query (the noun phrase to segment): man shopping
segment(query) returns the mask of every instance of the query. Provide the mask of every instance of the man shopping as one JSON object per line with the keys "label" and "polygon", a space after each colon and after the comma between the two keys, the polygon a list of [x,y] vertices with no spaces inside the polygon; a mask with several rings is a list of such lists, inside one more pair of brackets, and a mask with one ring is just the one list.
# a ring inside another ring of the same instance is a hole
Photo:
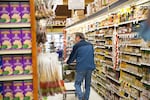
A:
{"label": "man shopping", "polygon": [[[90,91],[91,79],[92,72],[95,68],[94,59],[94,52],[93,45],[90,43],[86,41],[85,40],[83,33],[77,32],[74,34],[76,35],[75,39],[76,43],[74,46],[69,58],[67,62],[67,64],[69,64],[73,62],[75,59],[77,64],[76,67],[76,71],[75,86],[77,95],[79,100],[89,100]],[[84,79],[85,81],[85,93],[83,93],[81,89],[81,85],[83,81]]]}

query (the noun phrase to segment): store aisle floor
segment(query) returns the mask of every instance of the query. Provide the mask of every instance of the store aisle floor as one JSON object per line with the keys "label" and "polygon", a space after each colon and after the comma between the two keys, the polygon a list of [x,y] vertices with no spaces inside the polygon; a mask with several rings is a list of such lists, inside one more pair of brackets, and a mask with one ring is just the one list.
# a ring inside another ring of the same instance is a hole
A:
{"label": "store aisle floor", "polygon": [[[101,97],[100,97],[91,87],[91,91],[90,100],[105,100]],[[63,97],[60,93],[60,95],[53,96],[49,96],[48,99],[49,100],[63,100],[62,97]],[[68,94],[67,96],[67,100],[76,100],[75,97],[75,95]]]}

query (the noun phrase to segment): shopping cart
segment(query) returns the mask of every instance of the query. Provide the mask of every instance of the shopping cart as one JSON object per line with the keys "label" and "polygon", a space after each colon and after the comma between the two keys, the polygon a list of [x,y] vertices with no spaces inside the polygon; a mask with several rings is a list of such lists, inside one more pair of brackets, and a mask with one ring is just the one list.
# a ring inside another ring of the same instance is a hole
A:
{"label": "shopping cart", "polygon": [[67,65],[68,64],[63,64],[63,78],[65,82],[65,85],[66,91],[63,95],[63,100],[66,100],[68,94],[74,94],[75,95],[75,99],[77,100],[77,97],[74,85],[75,77],[75,69],[76,63],[74,63]]}

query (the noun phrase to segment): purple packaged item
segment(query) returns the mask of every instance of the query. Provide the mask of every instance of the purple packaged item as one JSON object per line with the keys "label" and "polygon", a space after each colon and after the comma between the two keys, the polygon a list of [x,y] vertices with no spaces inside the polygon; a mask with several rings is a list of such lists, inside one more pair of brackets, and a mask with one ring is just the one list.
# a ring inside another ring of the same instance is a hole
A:
{"label": "purple packaged item", "polygon": [[30,16],[30,6],[28,2],[21,2],[21,19],[22,17],[21,22],[24,23],[30,23],[30,19],[31,21]]}
{"label": "purple packaged item", "polygon": [[2,60],[2,56],[0,56],[0,76],[2,76],[3,72],[3,67]]}
{"label": "purple packaged item", "polygon": [[2,43],[1,49],[3,50],[6,49],[4,50],[8,49],[11,49],[12,47],[11,38],[11,34],[10,30],[6,29],[4,29],[0,31],[1,37],[1,45]]}
{"label": "purple packaged item", "polygon": [[20,23],[21,21],[21,8],[20,10],[21,6],[20,8],[20,3],[18,2],[10,2],[10,13],[11,23]]}
{"label": "purple packaged item", "polygon": [[10,7],[8,2],[2,3],[1,1],[0,6],[0,23],[9,23],[10,21],[10,13],[9,15],[10,11]]}
{"label": "purple packaged item", "polygon": [[24,100],[24,93],[23,95],[24,91],[23,81],[14,81],[13,84],[14,98],[14,100]]}
{"label": "purple packaged item", "polygon": [[19,29],[11,29],[12,39],[12,48],[15,49],[22,49],[22,37],[21,30]]}
{"label": "purple packaged item", "polygon": [[2,60],[3,68],[3,73],[4,77],[6,75],[12,75],[13,73],[13,61],[11,56],[2,56]]}
{"label": "purple packaged item", "polygon": [[32,74],[32,57],[29,55],[24,55],[23,58],[23,62],[24,70],[24,74]]}
{"label": "purple packaged item", "polygon": [[3,85],[3,99],[6,100],[13,100],[13,86],[12,82],[4,82]]}
{"label": "purple packaged item", "polygon": [[13,63],[14,75],[19,75],[23,74],[24,71],[22,70],[24,70],[23,65],[23,61],[22,56],[13,56]]}
{"label": "purple packaged item", "polygon": [[0,100],[3,100],[3,90],[4,92],[3,88],[3,84],[4,83],[0,82]]}
{"label": "purple packaged item", "polygon": [[23,49],[31,49],[32,45],[31,40],[31,30],[28,28],[23,28],[22,31],[22,39]]}
{"label": "purple packaged item", "polygon": [[33,85],[32,81],[28,80],[29,81],[24,81],[24,95],[26,100],[33,100]]}

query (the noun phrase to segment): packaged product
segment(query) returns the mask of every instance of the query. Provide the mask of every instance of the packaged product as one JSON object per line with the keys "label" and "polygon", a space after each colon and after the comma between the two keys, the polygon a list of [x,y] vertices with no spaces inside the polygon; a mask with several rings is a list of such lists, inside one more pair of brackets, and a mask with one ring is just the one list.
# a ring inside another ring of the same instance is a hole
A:
{"label": "packaged product", "polygon": [[11,29],[12,39],[12,48],[15,49],[22,49],[22,37],[21,30],[19,29]]}
{"label": "packaged product", "polygon": [[33,100],[33,85],[32,81],[28,80],[29,81],[24,81],[24,99],[27,100]]}
{"label": "packaged product", "polygon": [[31,49],[32,46],[31,41],[31,30],[28,28],[23,28],[22,31],[22,39],[23,49]]}
{"label": "packaged product", "polygon": [[4,83],[0,82],[0,100],[3,100],[3,84]]}
{"label": "packaged product", "polygon": [[14,98],[14,100],[24,100],[24,93],[23,95],[24,90],[23,81],[14,81],[13,84]]}
{"label": "packaged product", "polygon": [[3,73],[3,69],[2,62],[2,56],[0,56],[0,77]]}
{"label": "packaged product", "polygon": [[1,48],[2,50],[5,49],[11,49],[12,47],[11,38],[11,34],[10,30],[6,29],[2,29],[0,32],[1,36],[1,44],[2,44]]}
{"label": "packaged product", "polygon": [[20,74],[18,75],[23,74],[24,70],[23,65],[23,61],[22,56],[13,56],[13,65],[14,71],[14,75],[17,75]]}
{"label": "packaged product", "polygon": [[12,75],[13,73],[13,61],[11,56],[2,56],[2,60],[3,68],[3,75]]}
{"label": "packaged product", "polygon": [[11,23],[17,23],[21,22],[21,8],[20,10],[21,6],[20,8],[20,3],[18,2],[10,2],[10,13]]}
{"label": "packaged product", "polygon": [[24,74],[32,74],[32,57],[29,55],[23,55],[23,64],[24,70]]}
{"label": "packaged product", "polygon": [[13,86],[12,82],[4,82],[3,85],[3,100],[13,100]]}
{"label": "packaged product", "polygon": [[30,6],[28,2],[21,2],[21,19],[22,17],[21,22],[26,23],[30,23]]}
{"label": "packaged product", "polygon": [[10,11],[10,7],[8,2],[2,3],[1,1],[0,6],[0,23],[9,23],[10,21],[10,13],[9,15]]}

